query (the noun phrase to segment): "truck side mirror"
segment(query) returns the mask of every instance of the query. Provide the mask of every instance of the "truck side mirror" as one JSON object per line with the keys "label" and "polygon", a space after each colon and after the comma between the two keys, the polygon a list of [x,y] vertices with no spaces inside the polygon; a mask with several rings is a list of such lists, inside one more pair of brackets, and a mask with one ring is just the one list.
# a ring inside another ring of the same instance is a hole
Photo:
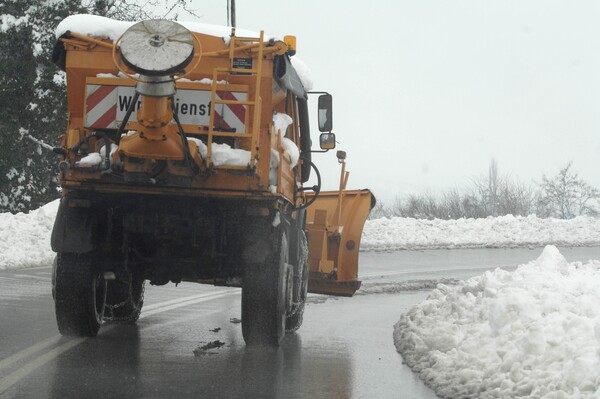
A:
{"label": "truck side mirror", "polygon": [[319,138],[320,146],[321,150],[327,150],[334,149],[336,146],[336,141],[335,134],[330,132],[328,133],[322,133]]}
{"label": "truck side mirror", "polygon": [[318,97],[318,118],[319,130],[322,132],[331,132],[333,126],[332,115],[332,96],[329,94],[323,94]]}

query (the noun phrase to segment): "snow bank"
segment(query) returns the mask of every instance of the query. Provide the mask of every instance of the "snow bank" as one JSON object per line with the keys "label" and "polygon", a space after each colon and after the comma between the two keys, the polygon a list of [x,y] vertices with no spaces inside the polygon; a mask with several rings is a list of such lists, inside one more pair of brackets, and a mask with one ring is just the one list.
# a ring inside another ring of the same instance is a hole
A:
{"label": "snow bank", "polygon": [[426,300],[403,315],[395,326],[394,339],[396,347],[406,362],[440,396],[446,398],[512,398],[516,397],[561,398],[600,397],[600,274],[600,261],[568,263],[555,246],[547,246],[536,261],[518,267],[513,273],[498,269],[468,280],[457,286],[439,285]]}
{"label": "snow bank", "polygon": [[405,218],[380,219],[367,221],[361,241],[361,251],[387,251],[409,249],[464,248],[544,246],[550,244],[562,246],[591,246],[600,245],[600,219],[584,216],[568,220],[554,219],[542,219],[535,216],[519,217],[510,215],[495,218],[447,220],[428,220]]}
{"label": "snow bank", "polygon": [[59,202],[56,200],[28,214],[20,213],[14,215],[10,213],[0,213],[0,270],[9,269],[17,269],[28,267],[51,265],[54,255],[50,247],[50,237]]}

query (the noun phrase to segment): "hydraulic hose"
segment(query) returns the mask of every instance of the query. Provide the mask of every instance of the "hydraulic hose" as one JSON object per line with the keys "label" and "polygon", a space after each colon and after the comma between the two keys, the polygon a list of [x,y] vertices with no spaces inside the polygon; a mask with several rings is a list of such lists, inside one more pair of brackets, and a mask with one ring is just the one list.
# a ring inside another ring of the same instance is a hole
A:
{"label": "hydraulic hose", "polygon": [[134,109],[139,97],[139,93],[136,91],[128,108],[122,122],[119,126],[115,139],[115,143],[118,145],[119,143],[125,127],[128,122],[131,115]]}
{"label": "hydraulic hose", "polygon": [[93,131],[92,133],[84,137],[69,150],[77,155],[82,144],[86,142],[93,137],[98,137],[102,139],[104,143],[105,151],[105,155],[104,166],[103,170],[108,170],[110,167],[110,162],[111,142],[107,135],[103,132],[99,131]]}
{"label": "hydraulic hose", "polygon": [[299,156],[304,162],[308,162],[313,170],[314,169],[317,179],[317,184],[314,186],[306,188],[304,187],[300,188],[299,191],[312,190],[314,191],[314,196],[306,203],[295,208],[297,210],[301,210],[305,209],[313,203],[314,203],[319,195],[321,188],[322,182],[320,172],[316,166],[311,160],[306,158],[307,157]]}
{"label": "hydraulic hose", "polygon": [[[200,171],[198,165],[196,165],[192,158],[189,147],[189,144],[185,135],[185,133],[179,119],[177,112],[173,109],[173,117],[178,127],[178,132],[181,138],[182,142],[182,146],[184,154],[184,157],[189,168],[193,175],[199,175]],[[175,99],[172,98],[173,104]]]}

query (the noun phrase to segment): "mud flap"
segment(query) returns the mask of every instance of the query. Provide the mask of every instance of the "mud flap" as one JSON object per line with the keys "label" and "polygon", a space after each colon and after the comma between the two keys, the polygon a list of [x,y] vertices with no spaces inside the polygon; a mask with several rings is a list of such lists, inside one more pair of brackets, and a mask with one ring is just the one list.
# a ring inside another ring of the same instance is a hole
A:
{"label": "mud flap", "polygon": [[339,191],[321,192],[313,204],[307,208],[307,216],[306,229],[308,238],[309,256],[309,279],[308,292],[341,296],[352,296],[360,287],[361,283],[358,279],[358,263],[360,243],[363,228],[370,211],[375,204],[375,198],[369,190],[345,190],[340,193]]}
{"label": "mud flap", "polygon": [[53,251],[59,253],[63,252],[74,253],[86,253],[94,250],[94,235],[97,225],[97,218],[89,204],[89,201],[81,200],[72,200],[69,198],[62,198],[59,207],[53,229],[51,239],[51,246]]}

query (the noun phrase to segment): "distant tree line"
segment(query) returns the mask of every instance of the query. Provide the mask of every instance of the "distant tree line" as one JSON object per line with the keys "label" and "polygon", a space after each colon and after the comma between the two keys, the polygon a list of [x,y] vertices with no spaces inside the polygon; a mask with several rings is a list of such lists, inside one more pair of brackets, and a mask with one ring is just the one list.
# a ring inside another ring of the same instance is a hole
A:
{"label": "distant tree line", "polygon": [[506,215],[525,216],[534,214],[542,218],[553,217],[563,219],[570,219],[580,215],[599,216],[600,191],[587,183],[574,171],[570,162],[552,176],[543,175],[539,182],[524,183],[513,177],[499,174],[497,163],[493,158],[487,174],[474,179],[470,185],[464,189],[451,189],[439,195],[423,194],[410,194],[398,197],[391,203],[379,202],[370,215],[371,219],[396,216],[423,219],[444,219],[481,218]]}
{"label": "distant tree line", "polygon": [[[131,0],[2,0],[0,4],[0,107],[2,111],[0,121],[0,212],[16,212],[34,209],[58,196],[58,191],[52,183],[57,173],[57,159],[51,148],[58,144],[58,135],[66,130],[67,118],[65,75],[50,61],[55,41],[54,30],[66,16],[81,13],[100,15],[122,20],[136,20],[157,17],[176,19],[179,11],[194,12],[187,8],[189,0],[149,0],[142,2]],[[163,10],[158,16],[155,10]]]}

